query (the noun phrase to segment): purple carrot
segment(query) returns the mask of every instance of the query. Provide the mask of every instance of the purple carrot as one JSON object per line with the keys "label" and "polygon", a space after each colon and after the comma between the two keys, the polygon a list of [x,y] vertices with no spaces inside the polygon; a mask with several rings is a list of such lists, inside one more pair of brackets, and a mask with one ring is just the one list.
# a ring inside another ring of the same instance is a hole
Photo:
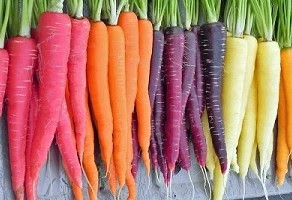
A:
{"label": "purple carrot", "polygon": [[157,171],[158,165],[158,154],[157,143],[155,137],[155,120],[153,115],[152,114],[151,121],[151,128],[150,145],[150,154],[151,164],[154,170]]}
{"label": "purple carrot", "polygon": [[148,89],[149,91],[149,96],[151,108],[153,111],[154,105],[155,97],[160,76],[162,63],[163,54],[164,40],[164,36],[162,31],[155,30],[153,33],[153,46],[151,62],[150,78],[149,83]]}
{"label": "purple carrot", "polygon": [[187,171],[189,171],[191,166],[191,161],[190,157],[189,144],[187,135],[186,118],[184,115],[183,118],[181,126],[181,134],[179,148],[179,154],[178,161],[181,168]]}
{"label": "purple carrot", "polygon": [[165,87],[163,78],[164,76],[164,69],[162,68],[160,76],[160,79],[158,83],[155,101],[154,111],[155,121],[155,138],[157,142],[158,156],[158,164],[163,175],[166,184],[167,182],[167,176],[168,170],[166,162],[164,147],[165,143],[165,106]]}
{"label": "purple carrot", "polygon": [[200,27],[198,26],[194,26],[192,27],[192,31],[196,36],[197,37],[193,40],[196,44],[196,62],[195,73],[194,77],[195,89],[197,96],[200,114],[201,118],[204,111],[205,106],[204,89],[204,79],[203,68],[201,60],[200,48],[198,40],[199,35],[200,31]]}
{"label": "purple carrot", "polygon": [[190,95],[187,104],[186,109],[186,113],[190,128],[191,138],[191,139],[196,157],[198,162],[201,167],[205,167],[207,150],[206,142],[203,131],[202,124],[199,111],[199,108],[195,87],[192,87]]}
{"label": "purple carrot", "polygon": [[224,138],[224,125],[222,115],[221,92],[222,84],[223,64],[225,52],[226,36],[226,30],[222,22],[211,23],[202,25],[200,31],[200,42],[201,52],[203,64],[204,80],[205,84],[205,94],[206,106],[212,139],[215,151],[220,163],[222,173],[225,173],[227,166],[227,159],[226,146]]}
{"label": "purple carrot", "polygon": [[138,171],[139,155],[138,135],[138,132],[137,117],[135,110],[132,115],[132,136],[133,154],[132,167],[131,171],[135,179]]}
{"label": "purple carrot", "polygon": [[166,117],[166,141],[165,145],[166,151],[166,159],[169,170],[173,173],[179,152],[180,130],[181,118],[182,114],[181,110],[182,100],[181,93],[182,95],[182,64],[183,60],[184,40],[184,32],[182,28],[178,27],[170,27],[165,30],[165,41],[164,54],[164,60],[166,76]]}
{"label": "purple carrot", "polygon": [[189,146],[187,138],[186,121],[185,114],[185,109],[194,80],[194,75],[196,63],[196,53],[197,41],[196,39],[197,37],[193,32],[189,31],[185,31],[184,34],[184,47],[182,77],[182,114],[181,131],[179,149],[179,162],[182,168],[188,171],[190,168],[191,164],[190,157]]}

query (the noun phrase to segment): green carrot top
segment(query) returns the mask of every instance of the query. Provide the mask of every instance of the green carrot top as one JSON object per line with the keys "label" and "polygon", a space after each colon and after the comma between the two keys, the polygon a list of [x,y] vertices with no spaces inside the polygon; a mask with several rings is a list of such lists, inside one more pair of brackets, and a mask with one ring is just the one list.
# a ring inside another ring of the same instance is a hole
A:
{"label": "green carrot top", "polygon": [[7,0],[5,1],[1,1],[0,4],[0,49],[4,48],[4,43],[6,31],[7,26],[8,22],[8,18],[10,13],[11,0]]}
{"label": "green carrot top", "polygon": [[69,0],[67,1],[66,1],[68,9],[68,11],[69,15],[75,18],[79,19],[83,18],[83,0]]}
{"label": "green carrot top", "polygon": [[220,13],[221,0],[201,0],[202,7],[203,13],[208,24],[209,23],[213,23],[218,21]]}
{"label": "green carrot top", "polygon": [[198,9],[199,1],[197,0],[183,0],[183,3],[185,11],[185,24],[184,22],[185,29],[190,30],[191,26],[197,25],[198,23],[199,7]]}
{"label": "green carrot top", "polygon": [[[63,13],[63,4],[64,0],[47,0],[48,4],[48,11],[53,12]],[[73,0],[69,0],[67,1],[71,1]]]}
{"label": "green carrot top", "polygon": [[275,2],[274,6],[272,8],[271,0],[249,0],[249,2],[252,8],[255,19],[256,28],[260,37],[263,38],[263,41],[272,41],[273,39],[273,33],[275,21],[277,13],[277,5],[279,5]]}
{"label": "green carrot top", "polygon": [[143,19],[147,20],[148,18],[147,11],[148,13],[148,0],[136,0],[134,1],[137,11],[138,11],[138,15],[140,19]]}
{"label": "green carrot top", "polygon": [[192,0],[193,2],[192,18],[191,25],[193,26],[198,25],[199,17],[199,0]]}
{"label": "green carrot top", "polygon": [[251,31],[253,27],[254,17],[250,4],[248,2],[247,6],[247,10],[245,24],[244,34],[249,35],[251,35]]}
{"label": "green carrot top", "polygon": [[89,18],[93,21],[98,22],[96,21],[101,21],[101,13],[104,1],[102,0],[88,0],[89,10]]}
{"label": "green carrot top", "polygon": [[118,19],[119,16],[122,10],[128,1],[129,0],[121,0],[117,2],[117,0],[106,0],[104,3],[103,12],[104,10],[105,16],[108,20],[108,23],[111,25],[117,25]]}
{"label": "green carrot top", "polygon": [[292,46],[292,1],[290,0],[280,0],[279,9],[278,22],[278,26],[276,32],[276,39],[279,44],[280,47],[283,48],[291,48]]}
{"label": "green carrot top", "polygon": [[160,30],[164,14],[165,14],[166,7],[169,0],[152,0],[152,21],[154,28],[154,30]]}
{"label": "green carrot top", "polygon": [[169,0],[168,4],[166,8],[164,19],[164,23],[166,27],[175,27],[179,25],[181,26],[180,15],[179,9],[178,6],[178,0]]}
{"label": "green carrot top", "polygon": [[48,6],[47,0],[34,0],[33,10],[32,23],[32,28],[36,28],[38,23],[38,20],[41,14],[42,13],[48,10],[47,6]]}
{"label": "green carrot top", "polygon": [[247,12],[247,0],[227,0],[224,14],[224,20],[228,31],[230,31],[233,37],[243,37],[244,27],[245,29],[245,23]]}

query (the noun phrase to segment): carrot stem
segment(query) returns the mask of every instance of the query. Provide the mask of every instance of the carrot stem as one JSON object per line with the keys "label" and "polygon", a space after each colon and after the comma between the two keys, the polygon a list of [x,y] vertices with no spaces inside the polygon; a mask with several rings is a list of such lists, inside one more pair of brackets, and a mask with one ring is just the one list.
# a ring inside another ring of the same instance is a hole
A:
{"label": "carrot stem", "polygon": [[4,46],[4,42],[6,30],[8,22],[8,18],[10,13],[11,0],[7,0],[6,2],[4,1],[3,0],[0,4],[0,48],[1,50]]}
{"label": "carrot stem", "polygon": [[63,13],[63,4],[64,0],[48,0],[48,11],[52,12]]}
{"label": "carrot stem", "polygon": [[[20,18],[18,12],[11,12],[9,13],[8,22],[7,30],[8,36],[9,38],[17,36],[19,32],[19,26]],[[18,0],[10,0],[11,4],[11,9],[15,10],[19,10],[19,5]]]}
{"label": "carrot stem", "polygon": [[154,30],[160,30],[164,13],[165,13],[167,2],[168,4],[169,0],[153,0],[152,7],[152,21],[154,28]]}
{"label": "carrot stem", "polygon": [[208,24],[209,23],[217,22],[219,18],[220,10],[221,0],[202,0],[201,3],[202,3],[202,7],[204,15]]}
{"label": "carrot stem", "polygon": [[74,17],[75,18],[79,19],[83,18],[83,0],[69,0],[71,1],[67,1],[68,12],[70,16]]}
{"label": "carrot stem", "polygon": [[291,16],[292,10],[292,1],[285,1],[281,0],[281,2],[279,8],[279,20],[278,27],[276,35],[276,39],[279,44],[281,48],[287,48],[292,47],[292,14]]}

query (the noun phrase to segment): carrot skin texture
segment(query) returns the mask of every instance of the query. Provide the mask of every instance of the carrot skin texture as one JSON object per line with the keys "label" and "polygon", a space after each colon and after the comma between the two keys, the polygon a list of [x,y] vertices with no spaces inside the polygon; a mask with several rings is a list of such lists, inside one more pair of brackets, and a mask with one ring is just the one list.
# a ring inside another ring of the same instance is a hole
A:
{"label": "carrot skin texture", "polygon": [[0,65],[1,69],[0,76],[0,118],[2,115],[3,103],[5,94],[7,81],[8,71],[9,56],[7,50],[5,49],[0,49]]}
{"label": "carrot skin texture", "polygon": [[135,111],[134,111],[132,115],[132,130],[132,136],[133,154],[132,167],[131,171],[133,175],[134,179],[136,179],[137,171],[138,173],[139,156],[139,150],[140,152],[138,141],[138,132],[137,115]]}
{"label": "carrot skin texture", "polygon": [[[109,81],[108,74],[109,76],[108,55],[108,31],[106,25],[102,22],[94,22],[96,23],[91,23],[91,27],[89,35],[87,51],[87,77],[90,100],[91,100],[95,121],[98,131],[98,137],[101,149],[101,156],[106,166],[106,169],[108,169],[113,150],[113,117],[111,105],[110,100]],[[98,79],[99,84],[95,84]]]}
{"label": "carrot skin texture", "polygon": [[85,105],[86,99],[85,100],[86,77],[86,68],[87,54],[86,50],[90,27],[90,24],[87,18],[77,19],[71,18],[71,32],[70,51],[68,63],[68,82],[70,97],[70,102],[73,116],[72,116],[75,128],[77,151],[81,161],[84,150],[84,142],[86,130],[86,109]]}
{"label": "carrot skin texture", "polygon": [[25,151],[26,165],[25,184],[26,195],[26,199],[31,200],[35,198],[36,194],[34,194],[35,189],[33,187],[32,181],[29,172],[29,164],[30,160],[29,158],[32,140],[33,140],[34,128],[35,130],[37,116],[38,100],[39,96],[38,92],[39,86],[36,77],[33,78],[32,87],[31,97],[30,101],[29,112],[28,127],[26,139],[26,147]]}
{"label": "carrot skin texture", "polygon": [[[222,114],[221,95],[222,78],[223,70],[223,63],[225,52],[226,34],[226,30],[224,26],[220,21],[215,23],[205,24],[201,26],[200,33],[200,48],[202,59],[204,76],[205,88],[205,95],[206,105],[212,139],[215,151],[219,159],[222,173],[226,172],[227,166],[227,155],[225,142],[224,137],[224,127]],[[216,104],[212,103],[216,101]]]}
{"label": "carrot skin texture", "polygon": [[175,164],[178,158],[179,153],[180,131],[180,127],[182,115],[181,109],[182,103],[182,96],[181,98],[182,90],[182,68],[184,45],[184,34],[183,30],[179,27],[166,28],[165,32],[164,61],[166,77],[166,125],[166,144],[165,142],[166,159],[168,167],[172,173],[175,168]]}
{"label": "carrot skin texture", "polygon": [[150,146],[150,150],[151,164],[153,168],[153,169],[157,169],[158,165],[158,160],[157,156],[158,158],[157,143],[155,137],[155,120],[153,116],[151,119],[151,129]]}
{"label": "carrot skin texture", "polygon": [[110,163],[109,167],[109,171],[111,175],[108,178],[110,191],[115,198],[116,194],[117,180],[115,168],[114,162],[112,157]]}
{"label": "carrot skin texture", "polygon": [[127,112],[126,89],[125,62],[125,42],[123,30],[120,26],[107,26],[109,39],[109,74],[109,79],[110,99],[113,117],[113,144],[114,148],[113,155],[116,171],[117,178],[119,183],[120,187],[124,187],[126,176],[127,164],[126,160],[127,152],[126,145],[127,147],[127,142],[126,138],[128,129],[127,124]]}
{"label": "carrot skin texture", "polygon": [[8,40],[7,45],[7,51],[9,55],[9,62],[6,93],[7,97],[7,112],[8,134],[9,153],[11,173],[13,191],[15,192],[16,199],[24,199],[25,164],[25,149],[29,112],[29,108],[31,95],[32,81],[32,75],[37,56],[36,43],[32,38],[16,37]]}
{"label": "carrot skin texture", "polygon": [[196,64],[194,76],[195,90],[197,95],[197,99],[199,107],[200,115],[202,117],[205,107],[205,101],[204,86],[205,88],[204,81],[204,76],[202,63],[201,58],[200,47],[199,40],[200,28],[199,26],[195,26],[190,30],[196,35],[196,39],[194,39],[194,42],[196,42]]}
{"label": "carrot skin texture", "polygon": [[153,30],[152,23],[148,20],[138,20],[139,28],[139,38],[140,62],[138,68],[138,88],[136,100],[136,108],[138,123],[138,139],[139,145],[141,149],[141,156],[143,161],[146,168],[146,171],[149,175],[150,171],[150,160],[148,151],[150,146],[151,126],[151,108],[148,91],[149,80],[150,70],[150,66],[152,53],[153,37]]}
{"label": "carrot skin texture", "polygon": [[153,35],[153,45],[151,61],[151,67],[150,72],[149,85],[148,87],[151,110],[155,109],[154,108],[155,97],[157,89],[161,71],[163,55],[164,39],[164,35],[162,31],[160,31],[154,30]]}
{"label": "carrot skin texture", "polygon": [[193,144],[193,146],[196,158],[200,166],[205,167],[206,163],[207,153],[207,145],[206,140],[204,135],[202,122],[200,116],[200,107],[198,103],[198,100],[195,88],[193,87],[192,86],[189,98],[187,104],[186,108],[186,112],[187,118],[189,122],[191,136],[191,141]]}
{"label": "carrot skin texture", "polygon": [[39,75],[40,79],[39,102],[39,107],[37,123],[32,144],[30,157],[31,162],[30,165],[31,177],[34,183],[36,181],[39,172],[42,166],[45,162],[47,158],[47,153],[52,142],[58,123],[61,111],[61,107],[65,97],[65,89],[67,78],[67,65],[70,47],[71,25],[70,17],[65,14],[50,12],[45,12],[39,17],[38,34],[38,42],[37,46],[40,55],[39,60]]}
{"label": "carrot skin texture", "polygon": [[66,101],[64,99],[60,116],[60,119],[57,126],[56,133],[56,142],[58,146],[64,163],[67,167],[68,173],[74,182],[78,187],[82,187],[82,179],[81,168],[78,159],[76,148],[76,141],[75,141],[73,125],[71,121],[67,107]]}

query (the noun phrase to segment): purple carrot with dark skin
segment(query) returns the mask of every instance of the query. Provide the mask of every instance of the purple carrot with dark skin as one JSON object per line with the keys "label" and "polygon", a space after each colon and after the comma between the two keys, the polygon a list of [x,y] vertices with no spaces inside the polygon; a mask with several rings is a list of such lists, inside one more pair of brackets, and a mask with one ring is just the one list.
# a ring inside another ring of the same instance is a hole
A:
{"label": "purple carrot with dark skin", "polygon": [[165,151],[164,147],[165,143],[165,111],[166,113],[165,107],[166,109],[165,100],[165,85],[163,78],[165,74],[163,66],[161,72],[160,76],[160,80],[158,84],[155,101],[154,111],[155,121],[155,138],[157,142],[158,156],[158,164],[163,175],[166,184],[167,182],[167,177],[168,169],[165,156]]}
{"label": "purple carrot with dark skin", "polygon": [[156,95],[158,82],[160,81],[159,79],[161,71],[162,60],[163,56],[164,38],[163,32],[159,30],[154,30],[153,35],[153,45],[152,56],[151,61],[150,78],[148,90],[149,90],[149,95],[151,108],[153,111],[154,107],[155,95]]}
{"label": "purple carrot with dark skin", "polygon": [[203,111],[204,113],[205,104],[204,83],[204,79],[203,66],[202,66],[200,50],[199,41],[198,39],[200,31],[200,27],[198,26],[193,26],[192,28],[192,32],[196,35],[196,39],[193,41],[196,41],[196,64],[194,78],[195,89],[197,97],[200,115],[202,118]]}
{"label": "purple carrot with dark skin", "polygon": [[138,131],[137,116],[135,110],[132,115],[132,136],[133,154],[132,167],[131,171],[135,179],[138,171],[139,156],[139,152],[138,135]]}
{"label": "purple carrot with dark skin", "polygon": [[191,166],[191,161],[190,157],[189,144],[187,134],[186,119],[184,115],[183,117],[181,127],[181,134],[179,148],[179,154],[178,161],[181,168],[187,171],[189,171]]}
{"label": "purple carrot with dark skin", "polygon": [[223,64],[225,54],[226,34],[226,29],[222,22],[218,22],[218,16],[212,14],[207,12],[206,9],[209,3],[215,7],[214,2],[205,0],[201,2],[205,12],[207,23],[201,26],[200,31],[200,47],[202,59],[204,76],[205,88],[205,94],[206,106],[212,139],[213,144],[215,152],[219,160],[221,168],[222,173],[225,173],[227,166],[227,156],[225,140],[224,126],[222,114],[221,95],[222,84]]}
{"label": "purple carrot with dark skin", "polygon": [[166,160],[170,171],[173,172],[175,167],[179,152],[180,131],[180,127],[182,115],[181,109],[182,101],[181,93],[182,95],[182,65],[184,45],[184,33],[182,28],[178,27],[170,27],[165,30],[165,49],[164,56],[165,60],[166,84],[166,139],[165,147],[166,153]]}

